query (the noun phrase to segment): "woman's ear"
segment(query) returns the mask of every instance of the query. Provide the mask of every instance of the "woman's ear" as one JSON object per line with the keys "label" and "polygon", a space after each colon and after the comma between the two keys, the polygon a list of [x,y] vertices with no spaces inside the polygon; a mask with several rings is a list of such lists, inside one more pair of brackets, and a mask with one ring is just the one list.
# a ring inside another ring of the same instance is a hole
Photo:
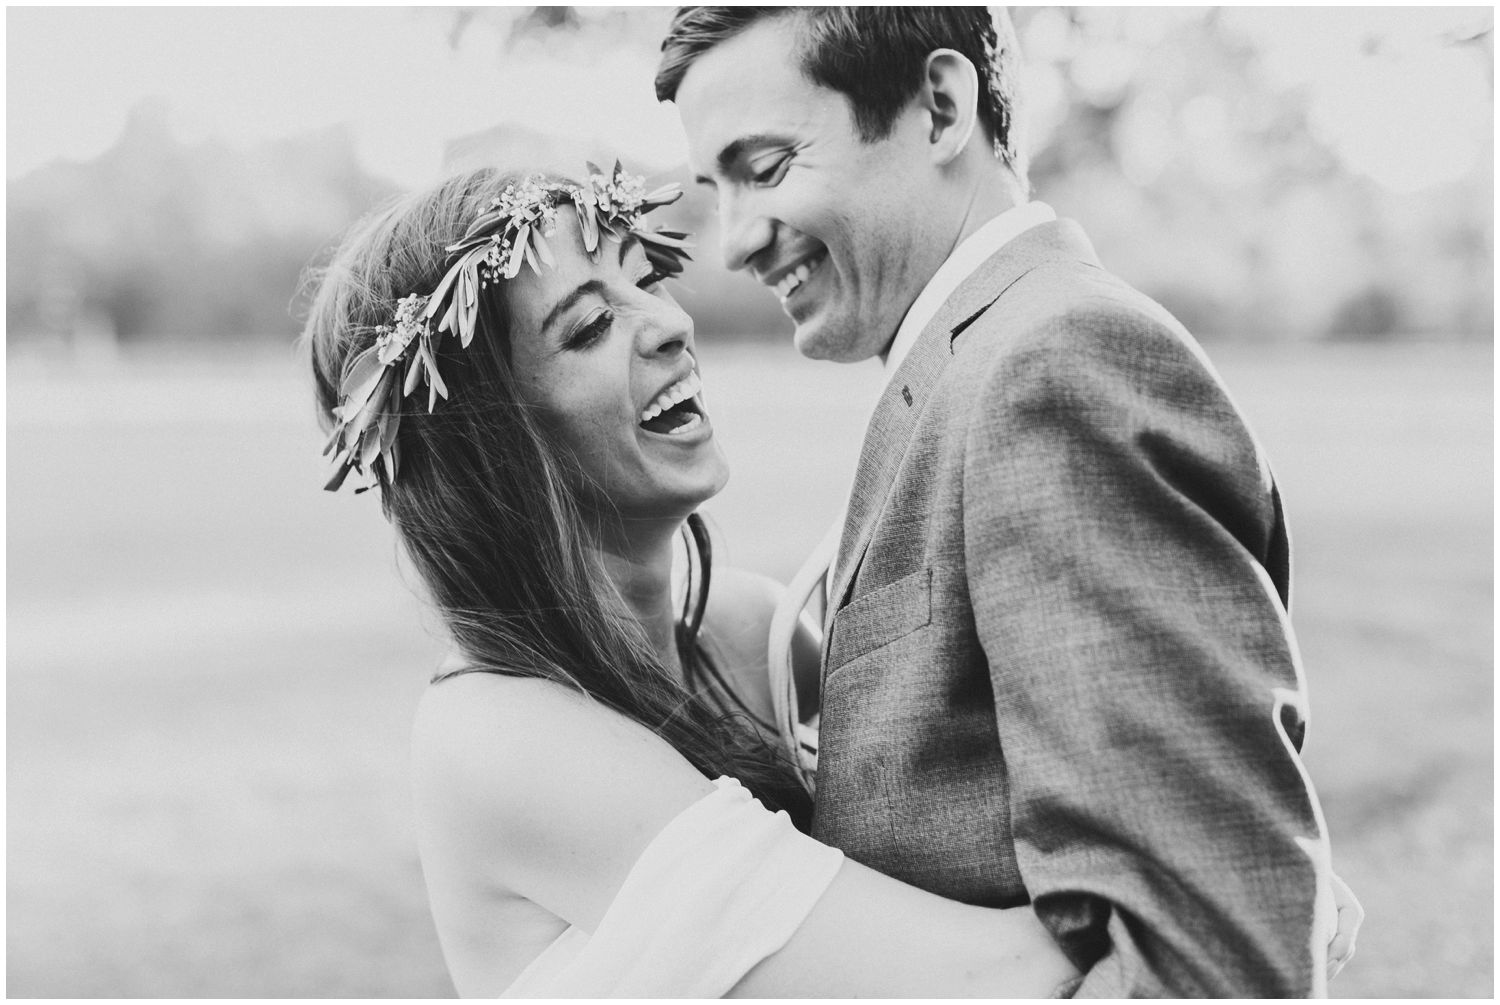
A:
{"label": "woman's ear", "polygon": [[930,118],[931,128],[929,135],[930,153],[933,163],[940,166],[948,164],[964,150],[972,135],[977,120],[978,74],[970,60],[956,50],[936,49],[928,55],[925,66],[924,82],[917,98]]}

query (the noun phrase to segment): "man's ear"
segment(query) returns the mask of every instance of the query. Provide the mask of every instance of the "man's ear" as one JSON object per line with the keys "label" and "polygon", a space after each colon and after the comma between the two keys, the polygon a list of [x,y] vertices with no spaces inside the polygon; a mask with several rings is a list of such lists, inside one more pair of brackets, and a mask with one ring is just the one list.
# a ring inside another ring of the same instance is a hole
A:
{"label": "man's ear", "polygon": [[961,153],[968,144],[977,122],[978,74],[972,63],[958,51],[944,48],[931,51],[925,62],[923,83],[917,99],[930,118],[931,126],[929,137],[931,161],[940,166],[946,165]]}

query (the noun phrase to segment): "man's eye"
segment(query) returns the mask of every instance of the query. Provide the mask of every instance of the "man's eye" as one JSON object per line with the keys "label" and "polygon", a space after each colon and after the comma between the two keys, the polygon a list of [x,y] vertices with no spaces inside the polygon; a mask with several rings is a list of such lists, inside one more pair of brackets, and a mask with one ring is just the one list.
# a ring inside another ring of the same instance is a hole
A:
{"label": "man's eye", "polygon": [[565,348],[573,350],[586,348],[594,343],[607,334],[614,320],[614,313],[606,309],[591,319],[573,333],[567,340]]}
{"label": "man's eye", "polygon": [[789,153],[777,157],[772,161],[762,167],[758,165],[752,175],[752,181],[759,185],[773,185],[778,183],[784,175],[793,157]]}

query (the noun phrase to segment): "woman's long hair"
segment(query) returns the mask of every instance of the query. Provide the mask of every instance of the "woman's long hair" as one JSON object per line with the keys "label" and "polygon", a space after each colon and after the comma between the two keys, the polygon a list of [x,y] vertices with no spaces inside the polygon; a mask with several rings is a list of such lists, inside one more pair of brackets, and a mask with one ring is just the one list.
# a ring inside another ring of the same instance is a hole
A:
{"label": "woman's long hair", "polygon": [[[446,339],[439,362],[451,395],[429,414],[424,394],[405,401],[399,429],[400,466],[396,480],[380,482],[382,507],[466,659],[465,670],[548,679],[578,690],[657,733],[706,776],[732,775],[771,808],[785,809],[805,830],[812,804],[782,754],[733,713],[729,715],[683,683],[659,658],[607,575],[595,544],[597,531],[578,504],[580,474],[567,456],[551,445],[539,420],[520,400],[509,365],[509,331],[502,298],[493,289],[482,295],[478,332],[469,350],[456,351],[456,339]],[[348,361],[375,342],[377,326],[390,323],[400,297],[432,291],[445,273],[446,251],[516,176],[486,168],[455,177],[426,192],[407,197],[356,225],[320,275],[303,336],[310,350],[321,422],[330,427]],[[691,650],[697,625],[678,632],[681,645]],[[696,653],[684,652],[684,666],[695,666]]]}

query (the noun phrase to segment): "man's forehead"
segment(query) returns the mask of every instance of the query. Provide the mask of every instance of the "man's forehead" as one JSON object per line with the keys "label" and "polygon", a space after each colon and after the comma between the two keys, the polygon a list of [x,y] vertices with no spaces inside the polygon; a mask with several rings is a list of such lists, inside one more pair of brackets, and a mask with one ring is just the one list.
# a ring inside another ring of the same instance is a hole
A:
{"label": "man's forehead", "polygon": [[780,58],[757,60],[754,50],[734,46],[743,36],[738,36],[703,54],[686,72],[675,100],[688,142],[690,166],[697,174],[706,176],[759,149],[815,138],[823,128],[848,116],[846,96],[808,80],[787,44]]}
{"label": "man's forehead", "polygon": [[695,78],[717,74],[725,74],[749,88],[764,75],[793,74],[800,75],[798,28],[801,19],[793,17],[772,17],[757,21],[699,51],[687,66],[678,87],[679,92]]}
{"label": "man's forehead", "polygon": [[790,33],[782,28],[782,18],[756,24],[700,53],[685,70],[674,99],[685,119],[713,119],[761,112],[813,86],[802,72],[794,54],[795,43]]}

